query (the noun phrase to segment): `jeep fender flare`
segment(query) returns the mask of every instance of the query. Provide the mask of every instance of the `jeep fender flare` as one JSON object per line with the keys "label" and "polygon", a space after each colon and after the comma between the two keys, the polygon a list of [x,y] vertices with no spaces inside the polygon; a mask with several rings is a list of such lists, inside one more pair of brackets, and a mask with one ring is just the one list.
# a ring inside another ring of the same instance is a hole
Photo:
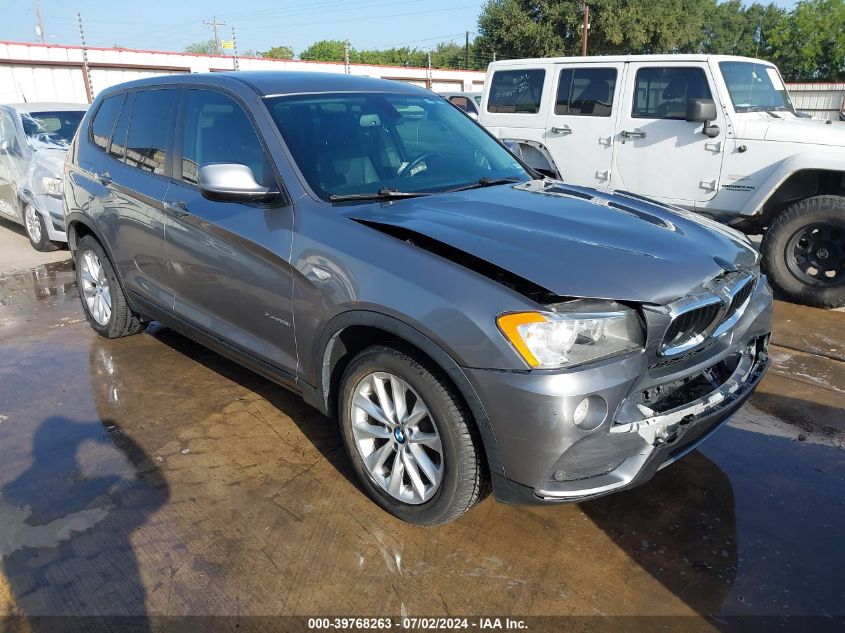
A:
{"label": "jeep fender flare", "polygon": [[332,370],[331,359],[333,347],[344,330],[354,326],[373,327],[391,334],[417,348],[429,357],[450,379],[466,403],[474,419],[483,443],[489,469],[499,474],[504,474],[501,456],[488,415],[475,389],[457,362],[436,342],[416,328],[400,319],[370,310],[350,310],[333,317],[326,325],[315,347],[315,359],[317,363],[317,387],[313,389],[300,382],[303,398],[310,404],[328,415],[332,408],[330,403]]}
{"label": "jeep fender flare", "polygon": [[759,216],[763,214],[764,207],[767,202],[792,175],[798,172],[808,170],[831,171],[845,173],[845,163],[841,152],[812,151],[799,153],[789,157],[780,162],[774,170],[758,188],[756,192],[749,201],[743,216]]}

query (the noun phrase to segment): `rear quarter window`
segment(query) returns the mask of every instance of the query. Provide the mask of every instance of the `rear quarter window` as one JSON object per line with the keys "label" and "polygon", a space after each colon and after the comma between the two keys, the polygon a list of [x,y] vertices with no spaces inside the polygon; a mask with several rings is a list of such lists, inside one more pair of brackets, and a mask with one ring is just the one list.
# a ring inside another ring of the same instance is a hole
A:
{"label": "rear quarter window", "polygon": [[506,113],[535,114],[539,112],[546,71],[542,69],[498,70],[492,76],[487,106],[487,111],[491,113]]}

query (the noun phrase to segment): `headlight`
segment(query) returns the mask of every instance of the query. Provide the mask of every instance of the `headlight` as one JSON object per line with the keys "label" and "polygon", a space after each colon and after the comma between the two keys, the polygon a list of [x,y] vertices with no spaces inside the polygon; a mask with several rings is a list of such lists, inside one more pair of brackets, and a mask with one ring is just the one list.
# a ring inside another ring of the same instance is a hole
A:
{"label": "headlight", "polygon": [[501,331],[530,367],[544,369],[568,367],[642,349],[644,340],[643,329],[634,310],[620,306],[580,300],[558,305],[550,311],[510,313],[500,315],[496,321]]}
{"label": "headlight", "polygon": [[46,194],[55,197],[61,197],[63,190],[63,182],[61,178],[47,177],[42,177],[42,185]]}

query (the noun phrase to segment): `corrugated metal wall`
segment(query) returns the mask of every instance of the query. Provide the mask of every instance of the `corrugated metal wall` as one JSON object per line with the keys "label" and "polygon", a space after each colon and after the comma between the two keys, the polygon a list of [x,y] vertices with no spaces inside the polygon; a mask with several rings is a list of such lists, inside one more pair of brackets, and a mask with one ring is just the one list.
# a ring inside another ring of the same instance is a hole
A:
{"label": "corrugated metal wall", "polygon": [[795,83],[787,85],[793,104],[797,110],[809,114],[815,118],[834,120],[838,120],[840,112],[845,112],[845,83]]}
{"label": "corrugated metal wall", "polygon": [[[85,103],[103,89],[119,83],[140,78],[164,74],[233,70],[234,60],[229,56],[221,56],[121,49],[87,48],[90,71],[90,96],[87,89],[83,69],[83,50],[79,47],[7,42],[0,42],[0,103],[8,103],[26,101],[57,101]],[[350,65],[349,72],[353,74],[403,81],[423,86],[430,85],[434,91],[450,91],[477,90],[484,80],[484,72],[366,65]],[[342,63],[309,62],[294,60],[276,60],[252,58],[239,58],[240,70],[287,70],[343,73],[347,70]]]}

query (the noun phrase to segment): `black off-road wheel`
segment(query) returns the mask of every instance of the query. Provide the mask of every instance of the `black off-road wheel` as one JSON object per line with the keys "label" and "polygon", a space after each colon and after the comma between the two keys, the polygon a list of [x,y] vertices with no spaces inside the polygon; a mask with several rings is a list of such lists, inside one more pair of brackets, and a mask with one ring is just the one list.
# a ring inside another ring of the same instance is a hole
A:
{"label": "black off-road wheel", "polygon": [[833,195],[814,196],[798,202],[779,213],[769,227],[762,242],[763,265],[772,284],[784,298],[796,303],[823,308],[835,308],[845,305],[845,197]]}
{"label": "black off-road wheel", "polygon": [[484,490],[487,475],[483,460],[481,443],[472,419],[462,400],[446,377],[427,361],[397,347],[377,345],[363,350],[348,364],[340,383],[338,410],[342,436],[353,467],[367,493],[381,507],[403,521],[422,526],[440,525],[453,521],[469,510],[480,498]]}
{"label": "black off-road wheel", "polygon": [[83,308],[90,325],[100,335],[107,338],[118,338],[139,333],[145,329],[146,325],[129,307],[113,266],[99,242],[91,236],[85,236],[79,241],[75,259],[77,284]]}

